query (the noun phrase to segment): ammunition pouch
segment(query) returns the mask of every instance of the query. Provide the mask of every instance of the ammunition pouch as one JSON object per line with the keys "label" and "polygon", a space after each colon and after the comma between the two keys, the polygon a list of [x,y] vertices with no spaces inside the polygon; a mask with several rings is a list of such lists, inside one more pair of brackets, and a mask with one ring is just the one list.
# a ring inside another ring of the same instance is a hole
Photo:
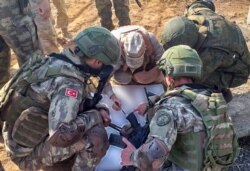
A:
{"label": "ammunition pouch", "polygon": [[31,107],[23,111],[16,121],[13,128],[12,135],[13,140],[19,144],[23,146],[30,147],[34,147],[42,141],[48,134],[48,117],[46,112],[41,109],[37,107]]}
{"label": "ammunition pouch", "polygon": [[17,91],[13,91],[13,89],[11,89],[8,94],[4,103],[1,113],[1,119],[8,122],[8,124],[13,125],[17,119],[21,114],[23,111],[33,106],[37,106],[37,104],[34,100],[27,96],[22,95],[21,93]]}

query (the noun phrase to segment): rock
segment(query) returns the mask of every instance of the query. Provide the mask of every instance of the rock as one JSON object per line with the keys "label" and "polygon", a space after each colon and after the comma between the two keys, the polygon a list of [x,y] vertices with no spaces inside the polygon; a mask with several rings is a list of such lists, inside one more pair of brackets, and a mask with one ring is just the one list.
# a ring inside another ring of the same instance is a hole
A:
{"label": "rock", "polygon": [[235,95],[233,99],[228,105],[228,112],[229,116],[231,116],[235,129],[236,132],[239,138],[240,137],[249,136],[250,134],[250,104],[250,93],[244,93],[246,94]]}

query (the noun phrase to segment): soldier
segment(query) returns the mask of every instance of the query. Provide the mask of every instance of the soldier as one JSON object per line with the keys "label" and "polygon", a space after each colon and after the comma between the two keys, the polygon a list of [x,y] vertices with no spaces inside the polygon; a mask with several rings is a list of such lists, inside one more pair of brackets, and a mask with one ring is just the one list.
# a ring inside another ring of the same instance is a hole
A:
{"label": "soldier", "polygon": [[231,100],[232,96],[229,88],[235,87],[247,82],[250,71],[250,55],[243,35],[239,27],[233,23],[230,22],[223,17],[214,12],[215,11],[215,7],[212,1],[204,0],[198,0],[191,4],[186,11],[186,17],[175,17],[171,19],[165,24],[162,36],[162,42],[165,49],[176,45],[183,44],[188,45],[193,48],[196,49],[205,65],[203,69],[203,75],[200,80],[197,81],[222,90],[225,96],[227,101]]}
{"label": "soldier", "polygon": [[[112,12],[111,7],[112,9],[112,4],[111,0],[95,0],[96,4],[96,7],[98,11],[98,13],[101,19],[101,25],[106,28],[113,31],[114,27],[112,20]],[[116,17],[118,18],[119,22],[119,26],[121,26],[130,25],[131,23],[129,15],[129,0],[113,0],[113,3],[115,11]]]}
{"label": "soldier", "polygon": [[[153,33],[149,32],[143,27],[135,25],[130,26],[124,26],[110,32],[117,38],[121,45],[122,51],[120,60],[118,64],[115,68],[113,76],[111,79],[111,84],[128,85],[137,85],[135,84],[143,85],[148,84],[161,83],[163,77],[160,71],[156,65],[156,61],[160,58],[164,51],[163,47],[158,41]],[[113,108],[119,110],[121,105],[120,101],[113,92],[110,84],[107,84],[105,91],[108,96],[112,99],[114,103]]]}
{"label": "soldier", "polygon": [[65,5],[65,1],[63,0],[52,0],[53,3],[57,9],[57,27],[59,27],[61,29],[63,36],[64,37],[68,39],[72,39],[72,35],[68,32],[68,23],[69,25],[68,17]]}
{"label": "soldier", "polygon": [[150,123],[150,132],[145,143],[137,149],[124,137],[123,140],[127,146],[122,152],[121,156],[122,160],[122,164],[126,166],[131,165],[138,167],[142,171],[156,170],[175,171],[190,171],[213,170],[220,171],[227,168],[234,161],[237,150],[237,146],[235,134],[231,122],[226,114],[226,103],[221,93],[215,91],[203,85],[195,84],[192,81],[201,77],[202,66],[202,62],[196,51],[185,45],[180,45],[169,48],[158,61],[158,65],[165,77],[163,82],[168,86],[168,90],[154,106],[155,113]]}
{"label": "soldier", "polygon": [[57,52],[59,51],[57,41],[57,37],[55,29],[52,23],[51,16],[51,11],[50,4],[49,0],[29,0],[32,11],[37,28],[37,32],[41,48],[43,51],[43,53],[47,55],[52,53],[53,52]]}
{"label": "soldier", "polygon": [[30,10],[28,6],[28,1],[8,0],[3,0],[0,4],[0,71],[1,75],[0,80],[0,88],[9,78],[10,56],[10,48],[15,52],[19,66],[25,63],[31,55],[35,53],[41,53],[39,49],[39,45],[38,43],[36,31],[36,27],[31,17],[29,16]]}
{"label": "soldier", "polygon": [[[0,96],[0,117],[4,121],[3,134],[6,149],[10,156],[12,161],[16,163],[21,170],[37,170],[45,168],[56,169],[52,167],[73,160],[72,170],[93,170],[96,165],[105,154],[108,147],[108,137],[104,127],[108,125],[110,121],[107,108],[99,104],[89,105],[95,100],[96,94],[93,99],[88,97],[87,82],[90,76],[101,76],[104,72],[108,76],[112,71],[112,65],[116,64],[120,56],[120,48],[119,43],[116,39],[107,29],[100,27],[91,27],[79,32],[69,46],[60,53],[54,53],[46,57],[36,55],[18,71],[16,75],[1,89]],[[63,170],[70,170],[68,167]]]}

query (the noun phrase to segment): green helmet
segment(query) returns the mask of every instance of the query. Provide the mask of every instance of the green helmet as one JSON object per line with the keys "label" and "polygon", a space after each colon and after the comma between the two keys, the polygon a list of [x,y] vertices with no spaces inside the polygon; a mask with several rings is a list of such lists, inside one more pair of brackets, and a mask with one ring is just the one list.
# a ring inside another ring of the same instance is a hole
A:
{"label": "green helmet", "polygon": [[167,22],[165,23],[161,38],[161,41],[165,50],[173,46],[180,45],[187,45],[193,48],[194,48],[197,42],[198,42],[199,34],[198,29],[194,23],[192,22],[194,21],[189,20],[185,17],[182,17],[178,16],[172,18]]}
{"label": "green helmet", "polygon": [[77,34],[75,38],[73,39],[77,45],[78,49],[78,51],[74,52],[79,56],[86,56],[95,58],[99,60],[105,64],[106,65],[115,65],[118,61],[120,57],[121,52],[120,45],[117,39],[112,35],[110,31],[102,27],[94,26],[86,29]]}
{"label": "green helmet", "polygon": [[186,45],[179,45],[170,48],[164,53],[157,63],[158,66],[161,71],[166,75],[170,75],[175,78],[180,77],[191,77],[197,79],[201,78],[202,62],[197,52],[193,49]]}
{"label": "green helmet", "polygon": [[203,7],[208,8],[213,11],[215,12],[215,6],[213,2],[211,1],[213,0],[197,0],[188,6],[187,7],[187,11],[192,10],[196,8],[198,8]]}

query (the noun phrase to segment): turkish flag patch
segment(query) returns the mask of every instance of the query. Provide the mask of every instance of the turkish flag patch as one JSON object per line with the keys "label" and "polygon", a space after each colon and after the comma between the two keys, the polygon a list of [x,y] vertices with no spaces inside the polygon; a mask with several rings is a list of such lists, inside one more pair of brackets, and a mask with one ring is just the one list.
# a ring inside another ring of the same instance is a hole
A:
{"label": "turkish flag patch", "polygon": [[77,98],[78,94],[78,90],[67,88],[66,87],[65,95],[71,97]]}

